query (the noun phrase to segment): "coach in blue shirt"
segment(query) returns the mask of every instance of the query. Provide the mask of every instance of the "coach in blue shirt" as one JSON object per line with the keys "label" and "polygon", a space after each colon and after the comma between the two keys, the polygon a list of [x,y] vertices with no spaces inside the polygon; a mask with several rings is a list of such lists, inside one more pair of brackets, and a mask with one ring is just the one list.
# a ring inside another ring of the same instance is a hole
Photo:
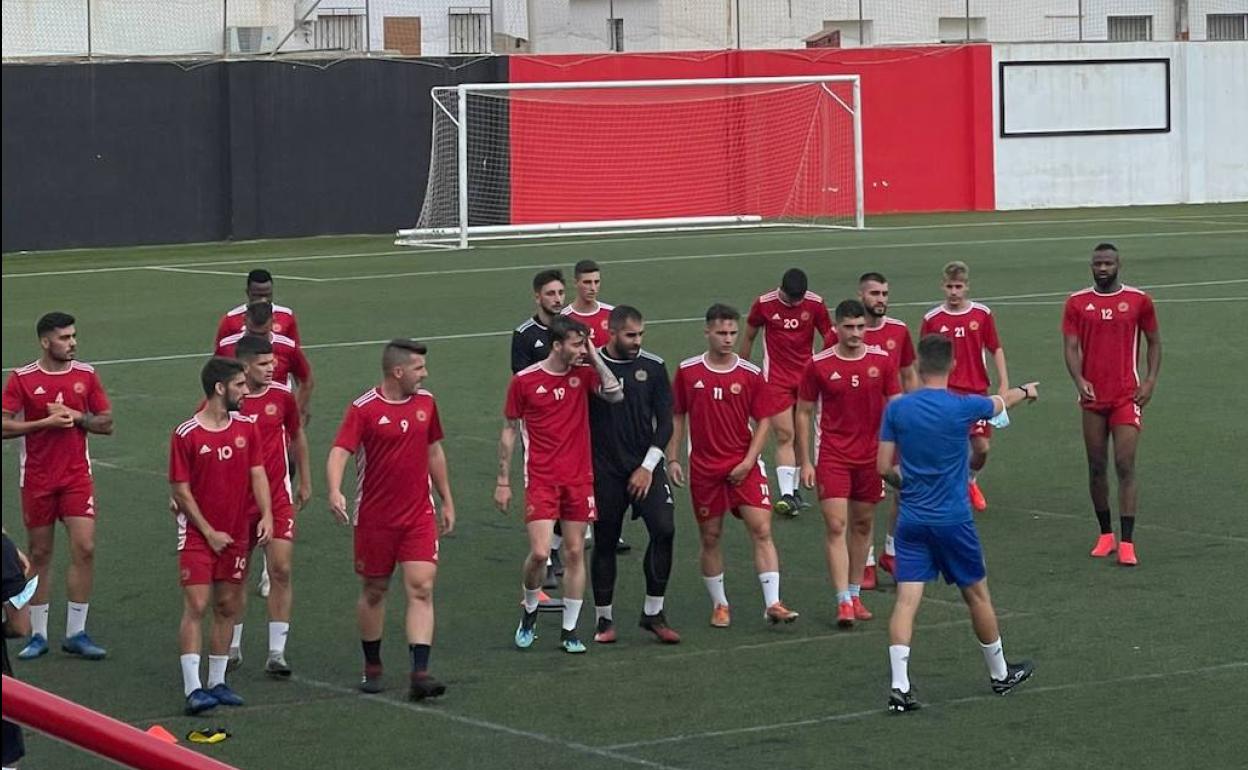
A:
{"label": "coach in blue shirt", "polygon": [[[1019,402],[1038,398],[1037,382],[1010,389],[1004,396],[957,395],[945,389],[953,361],[952,341],[942,335],[925,335],[918,345],[918,369],[922,387],[888,404],[881,427],[877,469],[889,484],[900,489],[898,522],[895,531],[897,598],[889,626],[892,687],[887,709],[893,712],[912,711],[920,707],[908,678],[908,666],[914,623],[926,582],[943,575],[947,583],[957,583],[966,603],[988,667],[992,689],[1002,696],[1030,677],[1034,667],[1030,660],[1011,665],[1004,657],[997,621],[987,585],[984,560],[968,497],[968,430],[974,422],[995,417]],[[899,455],[900,468],[893,464]]]}

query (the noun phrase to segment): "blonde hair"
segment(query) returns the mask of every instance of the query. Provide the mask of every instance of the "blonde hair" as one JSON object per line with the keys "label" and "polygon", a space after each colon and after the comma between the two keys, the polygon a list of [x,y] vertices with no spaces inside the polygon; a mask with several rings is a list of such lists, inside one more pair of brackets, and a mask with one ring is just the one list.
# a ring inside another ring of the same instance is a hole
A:
{"label": "blonde hair", "polygon": [[949,281],[961,280],[962,282],[969,281],[969,268],[965,262],[959,260],[955,260],[947,263],[943,268],[942,272],[944,280]]}

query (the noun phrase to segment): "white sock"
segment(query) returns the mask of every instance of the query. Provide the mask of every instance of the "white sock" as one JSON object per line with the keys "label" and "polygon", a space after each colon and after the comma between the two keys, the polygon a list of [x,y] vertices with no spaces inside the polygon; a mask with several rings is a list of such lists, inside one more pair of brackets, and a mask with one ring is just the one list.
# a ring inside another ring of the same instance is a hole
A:
{"label": "white sock", "polygon": [[886,555],[895,557],[896,553],[894,536],[890,534],[891,535],[886,535],[885,542],[884,551]]}
{"label": "white sock", "polygon": [[665,596],[657,596],[645,595],[643,611],[645,615],[652,616],[656,615],[663,611]]}
{"label": "white sock", "polygon": [[596,604],[595,609],[595,613],[596,619],[600,619],[605,618],[610,621],[613,621],[613,605],[597,606]]}
{"label": "white sock", "polygon": [[232,639],[230,645],[231,649],[241,648],[241,642],[243,627],[243,623],[233,625]]}
{"label": "white sock", "polygon": [[708,577],[704,575],[704,581],[707,590],[714,605],[721,605],[728,606],[728,601],[726,596],[724,580],[724,573],[717,575]]}
{"label": "white sock", "polygon": [[852,603],[852,599],[853,597],[849,590],[837,592],[837,599],[838,605],[841,604]]}
{"label": "white sock", "polygon": [[226,671],[229,659],[228,655],[222,656],[209,655],[208,660],[208,674],[207,687],[210,689],[225,682]]}
{"label": "white sock", "polygon": [[525,611],[530,613],[536,611],[539,605],[539,601],[540,588],[530,589],[523,586],[524,598],[524,607]]}
{"label": "white sock", "polygon": [[550,546],[551,550],[558,551],[561,547],[563,539],[561,535],[555,534],[552,538]]}
{"label": "white sock", "polygon": [[562,630],[571,631],[575,630],[576,626],[583,603],[583,599],[572,599],[564,598],[564,604],[562,616]]}
{"label": "white sock", "polygon": [[799,468],[792,466],[777,466],[776,470],[777,474],[778,484],[781,495],[792,495],[796,489],[796,482]]}
{"label": "white sock", "polygon": [[69,601],[67,605],[67,615],[66,638],[72,637],[85,631],[85,627],[89,605],[88,603],[80,603]]}
{"label": "white sock", "polygon": [[32,635],[39,635],[47,640],[47,633],[50,604],[36,605],[31,604],[29,613],[32,627]]}
{"label": "white sock", "polygon": [[284,653],[289,632],[289,622],[269,621],[269,649],[270,653]]}
{"label": "white sock", "polygon": [[765,607],[769,607],[780,601],[780,572],[765,572],[758,575],[764,597]]}
{"label": "white sock", "polygon": [[184,654],[180,656],[180,660],[184,685],[184,695],[189,696],[191,692],[202,687],[200,676],[200,666],[201,656],[198,654]]}
{"label": "white sock", "polygon": [[1004,657],[1001,639],[1000,638],[989,644],[980,644],[991,678],[995,680],[1004,680],[1007,675],[1007,665]]}
{"label": "white sock", "polygon": [[849,583],[848,586],[848,592],[850,596],[851,600],[855,598],[860,598],[861,592],[861,585],[857,584]]}
{"label": "white sock", "polygon": [[875,551],[873,543],[869,548],[869,549],[865,564],[869,567],[876,565],[876,558]]}
{"label": "white sock", "polygon": [[889,655],[891,667],[892,682],[891,687],[904,693],[909,692],[911,687],[908,675],[908,665],[910,654],[910,647],[906,645],[889,645]]}

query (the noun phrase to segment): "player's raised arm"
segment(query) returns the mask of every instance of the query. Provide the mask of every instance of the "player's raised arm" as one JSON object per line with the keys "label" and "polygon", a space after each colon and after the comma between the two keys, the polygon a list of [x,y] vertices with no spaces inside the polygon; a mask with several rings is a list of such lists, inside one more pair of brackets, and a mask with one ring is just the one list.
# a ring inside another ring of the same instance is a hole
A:
{"label": "player's raised arm", "polygon": [[515,442],[515,438],[520,423],[520,419],[506,418],[500,433],[497,455],[498,460],[496,484],[494,495],[494,501],[499,510],[505,513],[508,509],[511,498],[510,477],[510,464]]}
{"label": "player's raised arm", "polygon": [[429,457],[428,461],[430,478],[441,502],[440,535],[448,535],[453,534],[456,516],[449,478],[449,473],[446,455],[441,440],[429,445]]}
{"label": "player's raised arm", "polygon": [[601,383],[596,395],[609,403],[619,403],[624,399],[623,386],[615,375],[603,361],[597,349],[590,343],[587,347],[589,361],[599,376]]}

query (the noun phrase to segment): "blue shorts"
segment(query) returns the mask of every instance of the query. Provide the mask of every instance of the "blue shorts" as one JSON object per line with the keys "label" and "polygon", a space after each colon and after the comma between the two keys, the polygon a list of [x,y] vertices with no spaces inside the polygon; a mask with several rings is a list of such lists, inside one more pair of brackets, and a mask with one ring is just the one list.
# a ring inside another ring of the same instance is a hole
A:
{"label": "blue shorts", "polygon": [[895,578],[897,582],[929,582],[942,575],[947,583],[953,583],[962,589],[986,578],[986,568],[978,535],[973,521],[950,525],[932,525],[898,520],[895,533],[896,557]]}

